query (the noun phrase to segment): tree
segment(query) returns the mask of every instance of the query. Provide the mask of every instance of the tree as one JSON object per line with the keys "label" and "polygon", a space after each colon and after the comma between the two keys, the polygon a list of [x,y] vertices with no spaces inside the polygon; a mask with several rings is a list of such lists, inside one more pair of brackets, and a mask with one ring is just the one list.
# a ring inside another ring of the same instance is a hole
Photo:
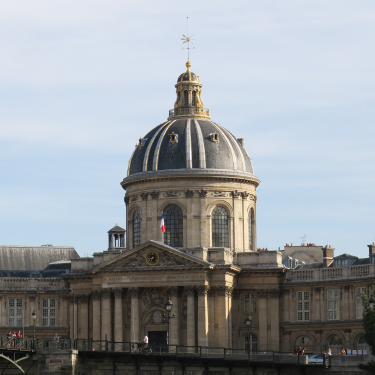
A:
{"label": "tree", "polygon": [[[364,337],[370,348],[372,354],[375,354],[375,311],[374,306],[369,306],[375,302],[373,296],[375,293],[375,285],[372,285],[372,294],[370,300],[369,300],[364,292],[361,296],[363,307],[364,307],[363,314],[363,325],[365,332]],[[364,370],[370,371],[375,375],[375,362],[372,358],[372,360],[366,364],[359,364],[359,367]]]}

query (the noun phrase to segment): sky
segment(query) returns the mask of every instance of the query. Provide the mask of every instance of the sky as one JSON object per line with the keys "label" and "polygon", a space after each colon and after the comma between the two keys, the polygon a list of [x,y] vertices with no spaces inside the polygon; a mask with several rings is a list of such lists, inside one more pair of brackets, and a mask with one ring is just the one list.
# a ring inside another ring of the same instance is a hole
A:
{"label": "sky", "polygon": [[304,235],[307,242],[336,247],[335,255],[347,253],[361,257],[369,255],[367,245],[375,241],[375,128],[374,124],[375,112],[375,2],[362,0],[257,0],[207,1],[95,0],[0,0],[0,245],[39,245],[74,246],[82,257],[108,248],[107,231],[117,224],[125,228],[124,191],[119,184],[126,175],[128,161],[139,138],[166,119],[174,103],[176,78],[185,70],[186,50],[182,50],[181,35],[187,33],[187,16],[195,49],[190,53],[191,69],[201,77],[203,103],[210,111],[211,118],[245,140],[245,146],[252,159],[256,175],[261,181],[257,191],[257,224],[258,246],[275,250],[287,243],[300,244]]}

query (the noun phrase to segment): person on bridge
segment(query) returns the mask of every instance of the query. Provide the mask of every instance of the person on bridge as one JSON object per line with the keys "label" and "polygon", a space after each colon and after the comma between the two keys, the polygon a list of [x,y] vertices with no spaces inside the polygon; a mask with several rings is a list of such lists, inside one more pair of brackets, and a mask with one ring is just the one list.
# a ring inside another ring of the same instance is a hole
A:
{"label": "person on bridge", "polygon": [[142,352],[144,353],[146,348],[148,347],[148,344],[149,340],[147,335],[145,335],[143,340],[142,343],[143,344],[142,348]]}
{"label": "person on bridge", "polygon": [[17,339],[17,347],[20,347],[22,342],[22,337],[23,337],[20,330],[19,330],[16,335]]}
{"label": "person on bridge", "polygon": [[9,333],[7,335],[7,346],[8,348],[12,345],[13,341],[12,343],[13,336],[12,338],[12,333],[10,330]]}

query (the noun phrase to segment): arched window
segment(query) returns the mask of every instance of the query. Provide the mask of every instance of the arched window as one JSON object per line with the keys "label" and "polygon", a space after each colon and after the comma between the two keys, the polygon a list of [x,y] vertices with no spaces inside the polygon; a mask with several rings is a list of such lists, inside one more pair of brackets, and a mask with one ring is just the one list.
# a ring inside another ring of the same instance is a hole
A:
{"label": "arched window", "polygon": [[253,239],[252,232],[253,214],[253,210],[251,209],[250,208],[248,220],[249,239],[249,249],[252,250],[253,250]]}
{"label": "arched window", "polygon": [[343,343],[341,338],[340,338],[336,335],[331,335],[327,341],[326,350],[327,352],[329,348],[330,350],[331,348],[332,355],[338,355],[340,352],[343,346]]}
{"label": "arched window", "polygon": [[196,91],[193,91],[192,94],[192,106],[196,106]]}
{"label": "arched window", "polygon": [[185,90],[184,93],[184,106],[188,106],[188,91]]}
{"label": "arched window", "polygon": [[[364,335],[360,335],[357,341],[357,351],[362,351],[361,355],[362,354],[368,354],[370,353],[370,349],[369,346],[365,340]],[[365,351],[365,353],[362,352]],[[359,352],[358,354],[360,354]]]}
{"label": "arched window", "polygon": [[244,337],[244,344],[245,350],[248,350],[256,352],[257,350],[257,336],[253,334],[246,334]]}
{"label": "arched window", "polygon": [[132,220],[133,228],[133,248],[140,245],[141,235],[141,218],[140,213],[137,209],[133,214],[133,222]]}
{"label": "arched window", "polygon": [[247,313],[255,313],[256,311],[256,296],[252,293],[248,293],[244,298],[244,312]]}
{"label": "arched window", "polygon": [[229,247],[228,223],[228,215],[227,211],[224,207],[218,206],[213,210],[212,217],[212,247]]}
{"label": "arched window", "polygon": [[306,349],[305,353],[311,353],[315,351],[315,347],[314,344],[310,338],[306,336],[300,336],[296,339],[295,344],[295,348],[301,347]]}
{"label": "arched window", "polygon": [[164,210],[165,228],[164,239],[164,243],[171,246],[176,247],[183,247],[183,214],[181,208],[178,206],[173,204],[168,206]]}

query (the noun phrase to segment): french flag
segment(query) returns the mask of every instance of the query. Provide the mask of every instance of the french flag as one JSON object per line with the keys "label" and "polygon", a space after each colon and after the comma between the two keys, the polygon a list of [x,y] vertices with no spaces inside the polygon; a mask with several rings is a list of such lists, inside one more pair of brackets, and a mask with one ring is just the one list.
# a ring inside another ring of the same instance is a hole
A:
{"label": "french flag", "polygon": [[162,211],[161,219],[160,228],[163,233],[165,233],[165,229],[164,218],[163,212]]}

